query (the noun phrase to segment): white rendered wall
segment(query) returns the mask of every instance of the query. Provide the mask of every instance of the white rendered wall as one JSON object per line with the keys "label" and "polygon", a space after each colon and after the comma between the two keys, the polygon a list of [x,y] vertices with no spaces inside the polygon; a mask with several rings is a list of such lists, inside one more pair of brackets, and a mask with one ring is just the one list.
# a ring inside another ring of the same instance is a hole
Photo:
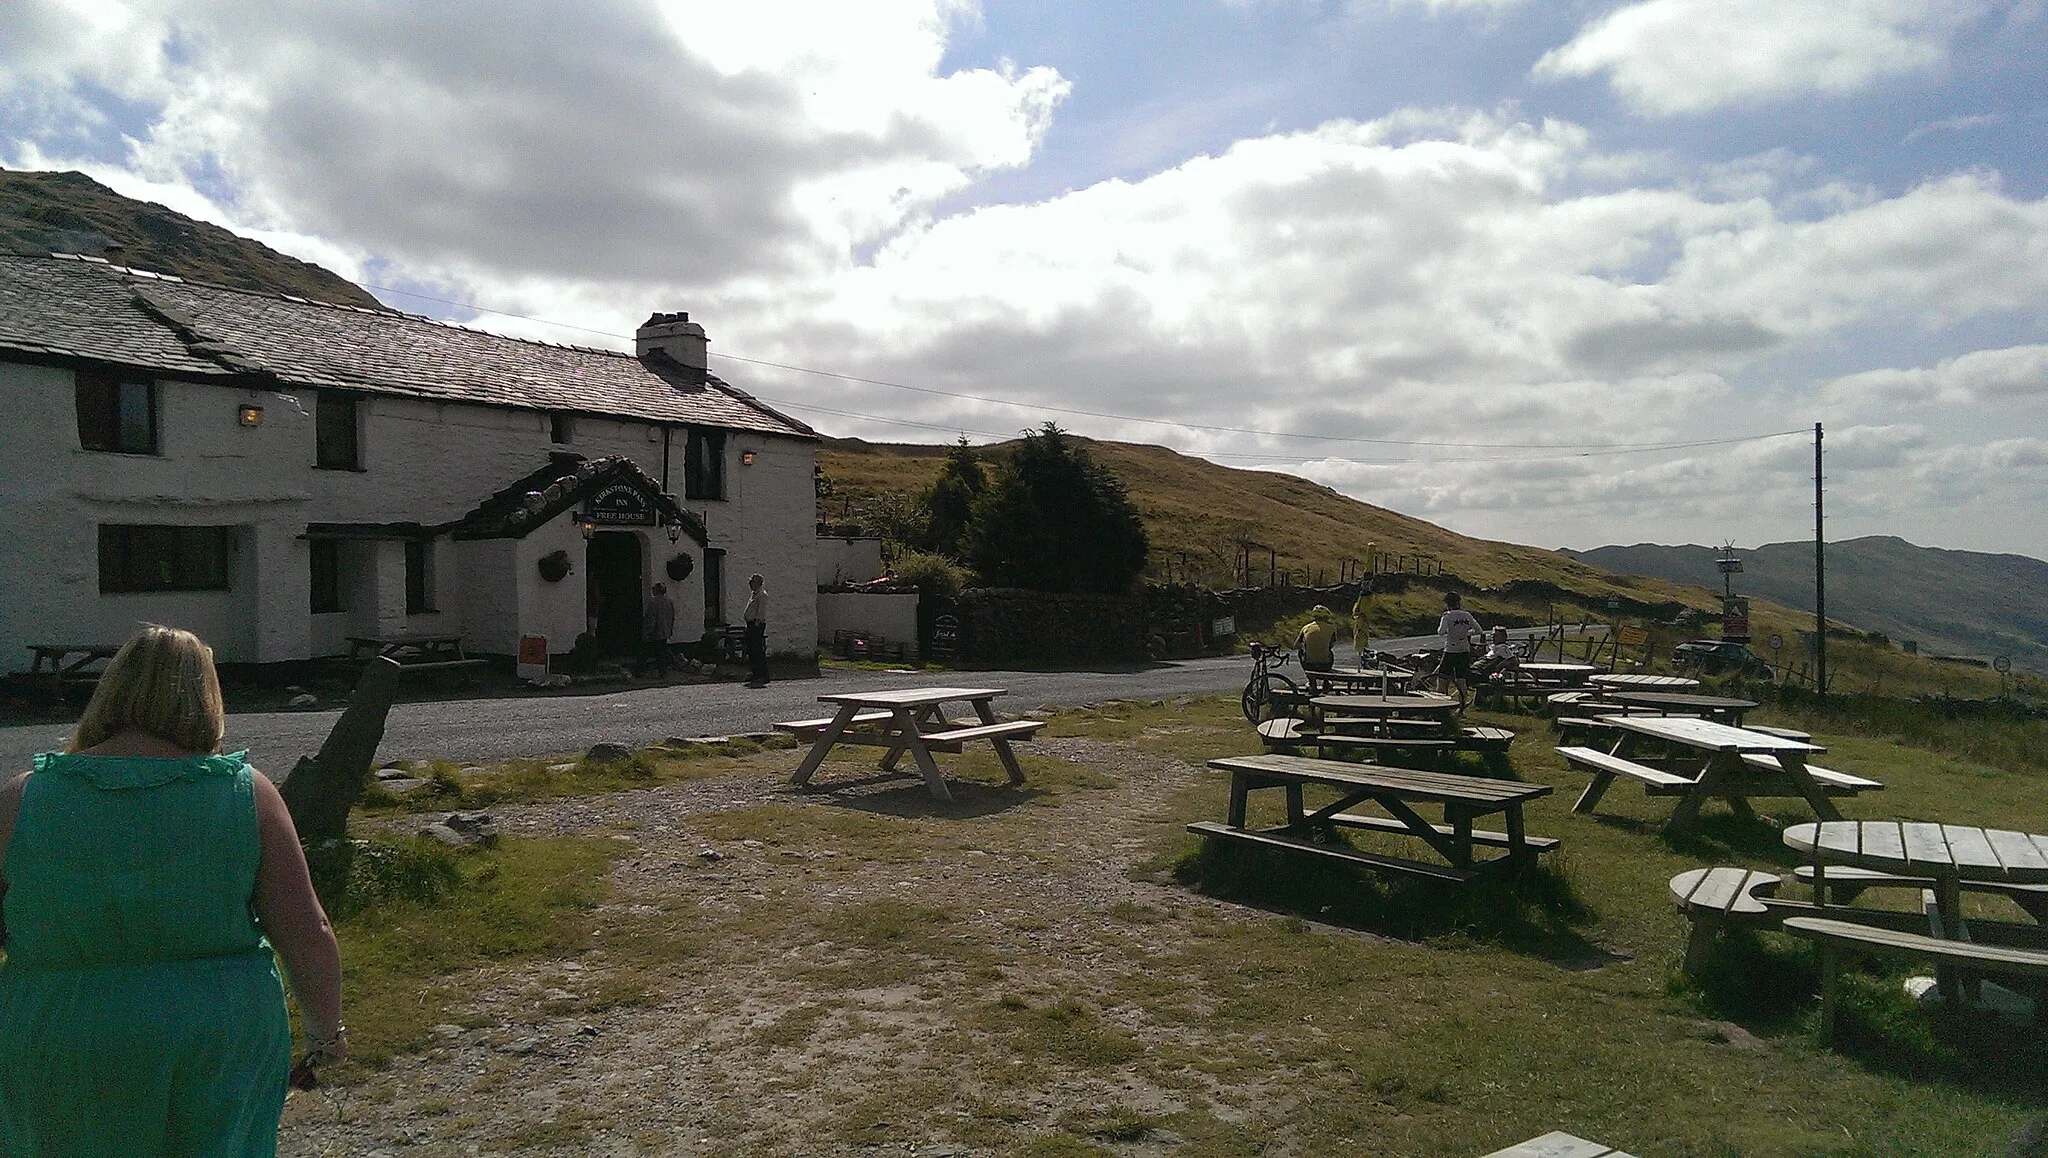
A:
{"label": "white rendered wall", "polygon": [[843,592],[818,594],[818,645],[821,651],[829,651],[838,630],[853,630],[882,635],[891,643],[902,642],[906,647],[906,657],[917,659],[917,595]]}
{"label": "white rendered wall", "polygon": [[816,539],[817,555],[817,583],[822,586],[861,582],[879,578],[883,572],[880,538],[846,538],[821,536]]}
{"label": "white rendered wall", "polygon": [[[314,617],[309,608],[310,548],[302,537],[307,523],[448,523],[565,449],[589,458],[626,454],[657,480],[662,478],[663,434],[656,425],[578,416],[570,444],[553,444],[546,413],[363,395],[362,471],[315,470],[312,396],[166,381],[158,382],[159,452],[151,457],[78,450],[71,371],[0,361],[0,461],[5,463],[0,509],[11,529],[0,586],[0,671],[27,666],[30,642],[119,642],[145,619],[198,630],[224,662],[271,662],[337,653],[345,635],[409,631],[466,633],[478,652],[511,651],[519,632],[475,617],[502,612],[504,592],[480,599],[471,590],[474,563],[500,557],[442,540],[434,548],[435,613],[405,614],[403,544],[396,541],[344,543],[344,612]],[[707,520],[712,546],[727,550],[729,619],[738,620],[747,573],[761,571],[771,591],[771,651],[812,655],[815,633],[812,477],[816,443],[810,440],[727,432],[727,500],[684,503]],[[103,523],[239,526],[231,592],[99,594],[96,527]],[[581,628],[583,588],[581,539],[565,523],[537,552],[522,542],[514,565],[519,615],[541,615],[552,638],[570,627],[562,651]],[[701,554],[689,539],[673,550],[663,537],[647,549],[650,584],[676,549],[687,550],[701,565],[672,595],[678,605],[678,639],[694,639],[702,620]],[[559,547],[569,551],[578,574],[552,586],[538,580],[537,557]],[[669,490],[681,491],[683,434],[677,427],[670,440]],[[246,402],[264,407],[261,426],[238,426],[236,409]]]}

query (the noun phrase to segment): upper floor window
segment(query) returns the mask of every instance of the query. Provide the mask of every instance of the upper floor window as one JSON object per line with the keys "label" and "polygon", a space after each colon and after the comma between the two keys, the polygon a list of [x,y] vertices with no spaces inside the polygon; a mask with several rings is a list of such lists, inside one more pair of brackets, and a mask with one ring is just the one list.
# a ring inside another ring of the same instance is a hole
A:
{"label": "upper floor window", "polygon": [[562,412],[553,412],[549,416],[551,442],[558,444],[570,444],[574,438],[575,421],[573,415]]}
{"label": "upper floor window", "polygon": [[230,563],[236,528],[224,526],[102,525],[98,528],[99,586],[102,593],[177,591],[229,591]]}
{"label": "upper floor window", "polygon": [[87,450],[135,454],[154,454],[157,450],[157,421],[155,391],[151,382],[125,380],[111,372],[80,370],[75,377],[77,429],[81,447]]}
{"label": "upper floor window", "polygon": [[362,470],[359,431],[359,398],[352,394],[324,390],[317,393],[315,418],[316,438],[316,467],[321,469]]}
{"label": "upper floor window", "polygon": [[725,431],[692,427],[687,429],[684,477],[686,499],[725,499]]}

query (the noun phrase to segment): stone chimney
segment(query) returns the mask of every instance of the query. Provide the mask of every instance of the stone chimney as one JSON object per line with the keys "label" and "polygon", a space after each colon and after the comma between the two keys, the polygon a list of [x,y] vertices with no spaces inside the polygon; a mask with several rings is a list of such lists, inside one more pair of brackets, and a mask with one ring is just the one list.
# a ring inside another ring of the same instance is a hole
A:
{"label": "stone chimney", "polygon": [[708,340],[703,327],[690,321],[687,312],[657,313],[652,314],[635,332],[635,352],[637,357],[646,358],[659,350],[679,364],[701,371],[708,370]]}

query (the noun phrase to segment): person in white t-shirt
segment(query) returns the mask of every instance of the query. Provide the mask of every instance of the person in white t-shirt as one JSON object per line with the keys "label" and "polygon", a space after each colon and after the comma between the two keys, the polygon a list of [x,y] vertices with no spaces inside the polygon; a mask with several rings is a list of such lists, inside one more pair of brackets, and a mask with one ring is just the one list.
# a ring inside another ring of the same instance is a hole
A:
{"label": "person in white t-shirt", "polygon": [[1484,630],[1476,618],[1462,608],[1461,596],[1454,591],[1444,595],[1446,610],[1440,618],[1436,633],[1444,638],[1444,655],[1438,674],[1439,683],[1447,692],[1450,685],[1456,685],[1460,711],[1467,705],[1474,638],[1483,638]]}

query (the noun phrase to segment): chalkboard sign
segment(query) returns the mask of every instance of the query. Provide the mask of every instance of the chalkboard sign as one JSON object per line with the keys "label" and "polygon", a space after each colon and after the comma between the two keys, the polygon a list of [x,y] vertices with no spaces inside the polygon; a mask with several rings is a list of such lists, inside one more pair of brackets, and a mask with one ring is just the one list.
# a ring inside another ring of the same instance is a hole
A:
{"label": "chalkboard sign", "polygon": [[959,646],[959,623],[957,617],[947,614],[938,616],[933,620],[929,648],[932,659],[957,659]]}

